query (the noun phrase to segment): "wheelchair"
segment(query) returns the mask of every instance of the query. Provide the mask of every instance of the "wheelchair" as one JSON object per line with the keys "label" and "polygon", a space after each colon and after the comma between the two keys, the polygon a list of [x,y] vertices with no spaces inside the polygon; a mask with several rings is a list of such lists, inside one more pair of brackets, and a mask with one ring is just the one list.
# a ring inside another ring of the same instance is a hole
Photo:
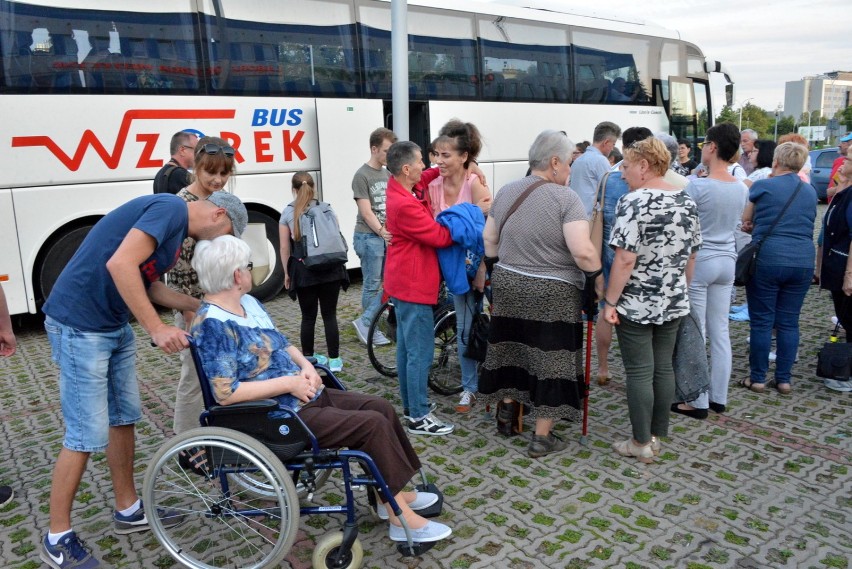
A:
{"label": "wheelchair", "polygon": [[[164,444],[150,461],[144,479],[142,498],[149,512],[166,509],[178,512],[182,517],[181,524],[166,529],[157,515],[149,515],[152,533],[173,558],[185,567],[198,568],[236,567],[257,569],[278,566],[289,552],[296,538],[300,515],[341,514],[345,516],[342,531],[328,534],[317,542],[312,558],[312,567],[358,569],[364,556],[358,536],[354,487],[373,489],[388,500],[387,504],[397,515],[401,513],[373,459],[364,452],[345,449],[321,449],[315,437],[295,412],[279,409],[277,401],[270,399],[221,406],[216,404],[194,341],[190,338],[190,349],[201,385],[205,408],[200,417],[201,426],[176,436]],[[344,501],[338,504],[315,506],[310,504],[316,491],[333,470],[341,470]],[[409,540],[396,544],[402,556],[419,556],[436,544],[413,542],[404,520],[400,518]],[[444,496],[421,472],[422,482],[416,489],[438,494],[438,502],[420,515],[431,518],[441,514]],[[326,388],[345,389],[328,368],[314,364]],[[376,504],[375,492],[369,491],[371,506]],[[362,473],[352,472],[356,465]]]}

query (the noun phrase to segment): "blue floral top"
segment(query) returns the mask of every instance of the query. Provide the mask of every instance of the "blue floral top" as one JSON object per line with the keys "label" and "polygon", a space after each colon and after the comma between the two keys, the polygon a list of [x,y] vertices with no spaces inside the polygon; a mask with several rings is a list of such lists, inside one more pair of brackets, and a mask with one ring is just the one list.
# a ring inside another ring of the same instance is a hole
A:
{"label": "blue floral top", "polygon": [[[204,370],[210,382],[215,399],[220,402],[228,398],[238,387],[241,382],[262,381],[278,377],[299,374],[300,370],[286,350],[290,345],[287,337],[276,329],[269,314],[256,299],[246,294],[241,299],[241,304],[246,314],[245,318],[229,312],[214,304],[203,301],[190,330],[195,339]],[[280,407],[296,411],[303,405],[294,395],[284,394],[275,397]]]}

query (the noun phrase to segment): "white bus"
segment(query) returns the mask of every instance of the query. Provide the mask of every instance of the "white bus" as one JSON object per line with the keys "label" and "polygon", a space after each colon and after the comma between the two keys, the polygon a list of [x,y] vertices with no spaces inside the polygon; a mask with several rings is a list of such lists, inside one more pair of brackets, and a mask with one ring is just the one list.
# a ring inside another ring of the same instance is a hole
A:
{"label": "white bus", "polygon": [[[225,138],[239,151],[234,191],[247,204],[251,220],[267,230],[266,250],[272,257],[267,278],[256,291],[261,298],[280,291],[283,271],[278,256],[277,220],[283,207],[291,201],[290,178],[298,169],[313,172],[323,199],[335,205],[346,237],[352,234],[356,210],[350,187],[352,174],[368,157],[368,134],[381,125],[393,127],[391,96],[391,5],[389,0],[124,0],[107,8],[95,0],[0,0],[0,137],[0,273],[12,313],[37,312],[62,268],[92,225],[106,213],[131,198],[152,192],[152,177],[168,158],[169,139],[176,131],[188,129]],[[702,136],[714,111],[710,95],[710,73],[723,70],[675,32],[641,23],[474,1],[412,0],[408,3],[410,138],[425,146],[450,117],[476,123],[485,138],[480,162],[493,189],[525,173],[528,145],[543,128],[564,129],[574,141],[590,138],[595,125],[602,120],[666,131],[688,139]],[[353,252],[349,267],[359,266]]]}

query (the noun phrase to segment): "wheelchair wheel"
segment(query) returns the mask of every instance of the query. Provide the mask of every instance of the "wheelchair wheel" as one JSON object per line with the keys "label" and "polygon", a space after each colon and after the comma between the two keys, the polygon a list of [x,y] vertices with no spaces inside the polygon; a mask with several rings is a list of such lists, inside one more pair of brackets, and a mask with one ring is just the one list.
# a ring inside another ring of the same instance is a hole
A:
{"label": "wheelchair wheel", "polygon": [[[260,442],[249,436],[233,430],[214,427],[204,427],[185,432],[168,441],[153,457],[146,472],[142,497],[151,513],[163,508],[183,513],[183,523],[166,529],[158,516],[148,515],[151,530],[158,540],[175,559],[186,567],[199,568],[235,567],[256,568],[278,566],[288,553],[297,535],[299,516],[299,500],[290,474],[276,456]],[[206,476],[182,468],[179,463],[179,453],[194,448],[204,448],[206,455]],[[260,496],[236,484],[230,484],[233,474],[243,474],[269,489],[266,495]]]}
{"label": "wheelchair wheel", "polygon": [[359,539],[355,540],[349,553],[343,556],[339,564],[334,562],[343,539],[343,532],[335,532],[324,536],[317,542],[312,557],[312,565],[313,569],[357,569],[361,566],[363,559],[363,550]]}
{"label": "wheelchair wheel", "polygon": [[454,395],[462,391],[460,365],[458,357],[456,325],[456,319],[454,310],[446,310],[437,317],[434,329],[435,336],[434,340],[435,350],[433,361],[428,380],[429,387],[438,394],[445,395]]}
{"label": "wheelchair wheel", "polygon": [[[372,365],[380,373],[388,377],[397,377],[396,348],[397,328],[394,307],[390,302],[385,302],[371,323],[368,333],[367,340],[368,355]],[[377,346],[373,343],[376,332],[380,332],[388,339],[389,343]]]}
{"label": "wheelchair wheel", "polygon": [[[228,475],[229,483],[234,485],[238,488],[244,490],[258,498],[271,498],[275,496],[275,491],[272,485],[263,480],[258,479],[255,475],[241,472]],[[328,479],[332,472],[331,469],[324,469],[315,471],[315,478],[314,482],[316,491],[322,487]],[[299,500],[307,499],[308,491],[303,481],[306,476],[304,470],[295,484],[296,492]]]}

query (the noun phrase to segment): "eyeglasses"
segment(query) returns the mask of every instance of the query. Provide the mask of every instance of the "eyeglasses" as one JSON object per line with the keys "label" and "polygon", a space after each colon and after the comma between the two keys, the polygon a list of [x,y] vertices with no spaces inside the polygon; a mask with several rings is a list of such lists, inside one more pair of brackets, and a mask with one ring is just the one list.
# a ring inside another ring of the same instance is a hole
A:
{"label": "eyeglasses", "polygon": [[252,271],[253,267],[253,262],[248,262],[247,266],[246,264],[246,268],[248,271]]}
{"label": "eyeglasses", "polygon": [[[209,155],[214,155],[221,152],[228,157],[233,157],[235,154],[235,149],[230,146],[221,146],[217,144],[212,143],[208,143],[201,147],[202,151]],[[196,146],[196,154],[198,152]]]}
{"label": "eyeglasses", "polygon": [[196,146],[181,145],[180,148],[184,148],[189,149],[192,151],[195,151]]}

